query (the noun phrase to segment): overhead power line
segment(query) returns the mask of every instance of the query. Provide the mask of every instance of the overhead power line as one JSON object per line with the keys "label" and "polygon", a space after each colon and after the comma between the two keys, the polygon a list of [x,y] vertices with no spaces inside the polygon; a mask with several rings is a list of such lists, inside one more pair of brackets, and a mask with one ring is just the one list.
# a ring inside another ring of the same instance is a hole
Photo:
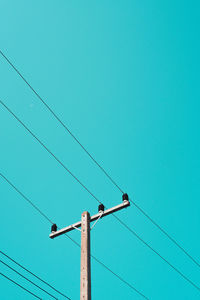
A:
{"label": "overhead power line", "polygon": [[119,186],[117,184],[105,170],[96,160],[89,152],[81,143],[72,132],[64,123],[53,110],[32,86],[25,78],[21,73],[8,58],[0,49],[0,53],[9,64],[16,72],[22,79],[37,97],[51,113],[55,118],[62,126],[72,137],[80,146],[95,163],[104,173],[117,188],[123,193],[123,192]]}
{"label": "overhead power line", "polygon": [[4,274],[0,272],[0,276],[1,275],[5,278],[21,288],[36,298],[41,300],[43,299],[39,297],[35,294],[18,283],[5,275]]}
{"label": "overhead power line", "polygon": [[[56,292],[60,294],[62,296],[70,300],[72,300],[67,296],[65,295],[61,292],[55,288],[50,284],[46,281],[44,280],[40,277],[35,274],[23,266],[19,263],[4,252],[0,250],[0,253],[3,255],[11,261],[17,265],[30,274],[39,280],[43,283],[45,284]],[[18,193],[20,192],[18,189]],[[14,187],[13,184],[12,187]],[[4,178],[6,179],[5,176]]]}
{"label": "overhead power line", "polygon": [[200,265],[197,261],[197,260],[192,257],[180,244],[165,231],[162,227],[147,214],[136,202],[130,199],[129,200],[143,215],[153,224],[166,236],[182,251],[184,252],[186,256],[188,256],[200,269]]}
{"label": "overhead power line", "polygon": [[145,245],[159,257],[166,263],[175,271],[183,278],[195,288],[200,292],[200,287],[195,284],[195,283],[182,273],[179,269],[175,267],[167,260],[157,251],[146,242],[134,231],[118,217],[117,216],[113,214],[114,217],[125,227],[136,237]]}
{"label": "overhead power line", "polygon": [[8,181],[6,182],[14,188],[12,189],[15,189],[29,204],[38,212],[49,222],[52,224],[54,223],[49,219],[47,215],[42,212],[38,207],[39,206],[37,206],[29,199],[15,186],[13,185],[11,181],[9,181],[7,177],[5,177],[1,172],[0,175],[5,181]]}
{"label": "overhead power line", "polygon": [[[132,285],[125,280],[123,278],[113,271],[102,262],[94,256],[92,254],[91,257],[95,260],[107,270],[111,273],[117,278],[125,284],[130,288],[136,292],[141,295],[146,299],[149,299],[145,296],[140,292]],[[0,176],[16,191],[27,201],[27,199],[29,203],[33,203],[30,199],[23,194],[10,180],[1,173],[0,172]],[[41,211],[38,207],[34,205],[34,206],[32,205],[36,210],[38,212],[51,224],[53,224],[52,221],[50,221],[49,217],[45,216],[47,215],[43,213],[42,214],[40,213]],[[77,242],[72,238],[69,235],[65,234],[66,237],[71,240],[74,244],[80,248],[81,247],[79,243]],[[69,297],[68,299],[70,299]],[[58,228],[59,230],[59,227]]]}
{"label": "overhead power line", "polygon": [[[149,300],[148,299],[150,298],[148,298],[141,292],[137,289],[131,284],[125,280],[120,276],[112,270],[102,262],[93,255],[91,253],[90,256],[92,258],[98,263],[102,266],[108,271],[112,274],[122,282],[137,293],[138,294],[145,299]],[[66,236],[66,237],[71,239],[72,242],[76,244],[80,249],[81,245],[79,244],[68,235],[65,233],[64,232],[64,236]]]}
{"label": "overhead power line", "polygon": [[[16,72],[22,79],[33,92],[37,97],[45,106],[55,118],[62,126],[72,137],[80,146],[84,151],[100,169],[122,194],[124,194],[124,191],[108,173],[97,161],[83,145],[79,140],[72,132],[68,127],[58,116],[54,111],[39,94],[25,78],[22,74],[14,65],[2,51],[0,49],[0,53],[8,63]],[[134,201],[133,202],[130,198],[130,202],[153,224],[182,251],[183,251],[185,255],[189,258],[200,268],[200,263],[194,258],[190,255],[188,251],[187,251],[165,230],[155,221]]]}
{"label": "overhead power line", "polygon": [[48,216],[43,213],[35,204],[22,193],[21,192],[21,191],[17,189],[17,187],[12,184],[13,183],[9,181],[8,178],[7,178],[1,173],[0,172],[0,176],[16,190],[30,205],[43,216],[46,220],[52,224],[54,223],[48,218]]}
{"label": "overhead power line", "polygon": [[[9,113],[11,113],[18,122],[34,137],[47,152],[53,156],[56,160],[66,171],[72,175],[75,180],[89,193],[94,199],[100,203],[102,202],[84,185],[68,168],[52,153],[36,135],[19,119],[0,99],[0,104],[1,104],[7,109]],[[121,220],[114,214],[113,213],[113,217],[115,217],[118,221],[144,244],[156,254],[171,267],[181,276],[187,281],[193,285],[199,292],[200,290],[200,288],[188,278],[180,271],[170,263],[162,256],[147,243],[136,233],[126,224]]]}
{"label": "overhead power line", "polygon": [[139,294],[141,296],[146,299],[148,299],[147,297],[132,285],[126,281],[120,276],[118,275],[109,268],[103,263],[97,259],[97,258],[92,255],[91,256],[92,258],[101,265],[114,275],[121,281],[127,285],[129,287]]}
{"label": "overhead power line", "polygon": [[66,166],[65,164],[60,161],[61,160],[57,158],[56,155],[54,155],[52,151],[48,149],[42,141],[26,126],[5,104],[4,102],[0,100],[0,104],[2,104],[7,110],[10,114],[12,114],[15,119],[30,133],[35,140],[37,140],[42,147],[58,162],[73,178],[89,193],[93,198],[101,204],[100,200],[80,181]]}
{"label": "overhead power line", "polygon": [[1,260],[0,259],[0,263],[1,263],[10,269],[23,278],[33,285],[38,288],[42,291],[49,295],[51,297],[57,300],[59,299],[57,298],[53,295],[49,293],[49,292],[42,288],[38,285],[36,284],[25,276],[23,275],[19,272],[10,266],[6,263]]}

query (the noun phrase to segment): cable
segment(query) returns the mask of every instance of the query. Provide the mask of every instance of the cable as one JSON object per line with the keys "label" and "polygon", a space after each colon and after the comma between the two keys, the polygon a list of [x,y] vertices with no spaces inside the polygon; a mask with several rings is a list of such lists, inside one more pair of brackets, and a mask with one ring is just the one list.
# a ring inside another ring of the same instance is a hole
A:
{"label": "cable", "polygon": [[36,284],[25,276],[23,275],[19,272],[7,264],[1,260],[0,259],[0,263],[4,264],[4,265],[10,269],[23,278],[38,288],[47,294],[51,297],[57,300],[59,299],[55,297],[51,294]]}
{"label": "cable", "polygon": [[15,119],[31,134],[34,139],[36,139],[43,148],[52,156],[53,156],[56,161],[72,176],[87,192],[97,201],[101,204],[100,200],[80,181],[63,163],[50,151],[38,137],[24,124],[12,111],[0,100],[0,104],[1,104],[7,109],[10,114],[12,114]]}
{"label": "cable", "polygon": [[42,98],[36,91],[28,82],[25,78],[20,72],[12,63],[0,49],[0,53],[10,65],[17,73],[32,91],[51,113],[55,118],[63,127],[72,137],[81,147],[87,154],[95,163],[104,173],[117,188],[123,193],[123,192],[117,184],[110,176],[105,170],[95,159],[88,151],[80,142],[71,131],[57,115],[50,107]]}
{"label": "cable", "polygon": [[[141,295],[144,295],[140,292],[130,284],[121,277],[114,272],[103,263],[95,257],[94,256],[90,256],[94,259],[105,268],[120,280],[132,289],[137,292]],[[10,186],[14,188],[26,201],[28,198],[12,183],[1,173],[0,172],[0,176],[2,176]],[[80,248],[81,247],[79,243],[78,243],[68,235],[65,232],[65,236],[68,238],[75,244]],[[48,217],[43,213],[41,215],[49,222],[52,224],[52,223]],[[38,210],[34,205],[33,207],[39,212],[41,210]],[[146,299],[149,299],[145,296],[142,296]],[[31,202],[33,201],[28,200]],[[70,299],[69,297],[68,299]],[[59,230],[59,227],[58,228]]]}
{"label": "cable", "polygon": [[143,215],[153,224],[166,236],[181,250],[199,267],[200,267],[200,265],[186,250],[173,238],[157,223],[140,207],[137,203],[129,198],[129,200]]}
{"label": "cable", "polygon": [[[120,276],[113,271],[102,262],[94,256],[91,253],[90,256],[92,258],[102,266],[110,272],[121,281],[137,293],[141,296],[146,299],[148,299],[145,295],[138,290],[132,285],[125,280]],[[81,245],[79,244],[65,233],[64,234],[66,237],[71,239],[73,243],[75,243],[80,249],[81,247]]]}
{"label": "cable", "polygon": [[39,297],[33,293],[29,290],[25,288],[21,285],[16,282],[2,273],[0,273],[0,275],[1,275],[7,279],[21,288],[27,292],[32,295],[36,298],[41,300],[43,299]]}
{"label": "cable", "polygon": [[[91,253],[90,256],[92,258],[102,266],[110,272],[121,281],[137,293],[141,296],[146,299],[148,299],[145,295],[138,290],[132,285],[125,280],[120,276],[113,271],[102,262],[94,256]],[[81,247],[81,245],[79,244],[65,233],[63,234],[68,238],[70,238],[72,242],[76,244],[80,249]]]}
{"label": "cable", "polygon": [[200,287],[198,286],[194,283],[180,271],[175,267],[161,255],[153,248],[146,242],[135,232],[126,224],[114,214],[112,214],[113,216],[114,217],[125,227],[135,236],[145,245],[150,249],[157,255],[173,269],[182,277],[192,285],[200,292]]}
{"label": "cable", "polygon": [[[15,260],[9,256],[4,252],[0,250],[0,253],[13,262],[24,270],[26,271],[39,280],[48,286],[56,292],[63,296],[64,297],[70,300],[70,298],[62,293],[58,290],[55,288],[50,284],[44,280],[40,278],[40,277],[36,275],[32,272],[23,266]],[[12,187],[14,187],[13,185]]]}
{"label": "cable", "polygon": [[95,257],[92,255],[91,256],[91,257],[105,268],[109,271],[115,276],[128,286],[136,292],[141,296],[146,299],[148,299],[147,297],[134,287],[126,281],[121,277],[115,273],[109,268]]}
{"label": "cable", "polygon": [[9,183],[23,198],[35,209],[49,222],[52,224],[54,223],[38,208],[32,201],[31,201],[20,191],[18,190],[16,186],[15,186],[1,173],[0,172],[0,176],[2,176],[7,183]]}
{"label": "cable", "polygon": [[[42,212],[33,202],[29,199],[14,185],[13,184],[10,180],[1,173],[0,172],[0,176],[15,190],[29,203],[30,203],[33,208],[43,217],[51,224],[53,224],[53,222],[49,219],[47,215]],[[20,264],[18,263],[13,259],[7,255],[2,251],[0,249],[0,253],[2,254],[11,260],[25,270],[40,280],[46,284],[61,295],[66,298],[70,300],[72,299],[62,293],[56,289],[51,285],[27,269]]]}
{"label": "cable", "polygon": [[[38,98],[45,106],[51,113],[55,118],[63,127],[72,137],[92,160],[101,170],[107,177],[116,187],[122,194],[124,193],[122,189],[120,187],[112,178],[108,173],[97,161],[81,143],[72,132],[58,116],[53,110],[36,91],[20,72],[6,56],[0,49],[0,53],[9,64],[16,72],[28,86]],[[157,223],[137,204],[131,200],[129,201],[133,204],[134,204],[137,209],[147,218],[168,238],[181,250],[200,268],[200,264],[173,238]]]}
{"label": "cable", "polygon": [[[75,175],[73,175],[71,171],[54,155],[32,132],[13,112],[0,100],[0,102],[14,117],[35,139],[51,154],[59,163],[65,170],[70,173],[77,182],[81,184],[81,185],[94,199],[100,203],[101,203],[99,199],[81,182],[80,181]],[[196,285],[188,278],[181,272],[170,263],[155,250],[149,245],[141,238],[127,225],[116,216],[113,214],[114,217],[127,229],[141,241],[150,249],[156,254],[164,261],[176,271],[180,275],[189,282],[197,289],[200,291],[200,288]]]}

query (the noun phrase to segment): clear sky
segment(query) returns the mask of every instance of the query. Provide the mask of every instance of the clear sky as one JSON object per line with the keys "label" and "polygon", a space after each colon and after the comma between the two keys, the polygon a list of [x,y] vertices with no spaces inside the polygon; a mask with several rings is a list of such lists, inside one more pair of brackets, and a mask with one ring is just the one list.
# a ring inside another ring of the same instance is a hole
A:
{"label": "clear sky", "polygon": [[[200,102],[199,79],[200,58],[199,25],[199,1],[172,0],[164,1],[153,1],[118,0],[114,1],[44,0],[2,0],[0,4],[0,48],[90,152],[129,196],[190,253],[200,263],[199,220],[200,201],[199,175],[200,125],[199,118]],[[0,169],[3,174],[59,226],[63,227],[80,220],[81,213],[87,209],[92,215],[97,212],[98,204],[25,130],[0,104],[0,138],[1,142]],[[1,177],[0,182],[1,207],[0,211],[1,235],[0,249],[66,294],[73,300],[79,299],[80,249],[64,236],[49,240],[50,224],[44,219],[13,189]],[[91,253],[150,299],[161,300],[177,299],[186,300],[200,299],[200,293],[111,216],[99,221],[91,233]],[[108,208],[121,203],[121,194],[58,123],[2,56],[0,56],[0,98]],[[200,285],[200,269],[139,212],[132,204],[128,209],[116,213],[122,220],[166,259],[196,284]],[[111,299],[120,300],[143,299],[139,295],[98,264],[92,260],[92,296],[94,300]],[[0,276],[0,299],[30,300],[34,298],[4,278]],[[0,271],[45,299],[50,298],[1,264]],[[80,232],[75,231],[68,234],[80,244]],[[0,255],[0,259],[13,266],[10,262]]]}

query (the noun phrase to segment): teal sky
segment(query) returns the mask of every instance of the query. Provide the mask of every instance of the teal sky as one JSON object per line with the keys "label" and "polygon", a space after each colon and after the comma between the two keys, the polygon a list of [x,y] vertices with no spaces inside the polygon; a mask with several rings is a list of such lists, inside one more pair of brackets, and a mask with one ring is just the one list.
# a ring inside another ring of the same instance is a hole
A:
{"label": "teal sky", "polygon": [[[120,1],[92,1],[0,0],[0,48],[89,151],[130,197],[189,252],[199,262],[200,245],[199,236],[200,222],[199,218],[200,204],[199,172],[200,162],[199,116],[200,106],[199,76],[200,60],[200,42],[199,1],[172,0],[164,1]],[[25,130],[0,104],[0,136],[1,144],[0,171],[59,226],[63,227],[80,220],[82,211],[88,210],[92,215],[97,212],[98,204]],[[50,224],[44,219],[13,189],[1,177],[0,184],[1,250],[64,292],[73,300],[79,299],[80,249],[63,236],[53,240],[49,240]],[[148,299],[163,300],[187,300],[200,299],[200,293],[113,218],[109,216],[100,221],[91,232],[91,253],[144,294]],[[121,194],[65,131],[6,61],[0,55],[0,98],[108,208],[121,203]],[[116,214],[158,252],[196,284],[200,284],[200,269],[139,212],[135,206],[129,208]],[[92,296],[93,300],[108,299],[143,299],[140,296],[94,261],[92,261]],[[4,300],[34,299],[33,297],[0,276],[0,298]],[[44,299],[51,299],[1,264],[0,270]],[[80,232],[75,231],[68,234],[80,244]],[[4,261],[12,264],[1,256]]]}

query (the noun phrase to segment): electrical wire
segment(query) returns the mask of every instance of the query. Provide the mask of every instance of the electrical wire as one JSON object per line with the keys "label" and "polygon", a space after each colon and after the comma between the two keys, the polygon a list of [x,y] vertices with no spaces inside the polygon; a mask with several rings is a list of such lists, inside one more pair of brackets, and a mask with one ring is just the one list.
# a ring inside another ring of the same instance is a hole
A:
{"label": "electrical wire", "polygon": [[10,114],[12,114],[15,119],[30,133],[35,140],[37,140],[42,147],[58,162],[73,178],[89,193],[93,198],[101,204],[100,200],[80,181],[65,165],[65,164],[60,161],[56,156],[57,155],[54,155],[52,151],[47,148],[44,144],[29,128],[12,112],[5,104],[2,100],[0,100],[0,104],[2,104],[7,110]]}
{"label": "electrical wire", "polygon": [[[0,53],[8,63],[16,72],[22,79],[33,92],[37,97],[45,106],[55,118],[62,126],[72,137],[80,146],[84,151],[92,160],[101,170],[114,185],[122,194],[124,193],[122,189],[116,182],[108,173],[97,161],[82,144],[79,140],[66,125],[46,102],[36,91],[32,86],[25,78],[22,74],[14,65],[2,51],[0,49]],[[155,221],[134,201],[133,202],[130,198],[130,202],[151,222],[168,238],[182,251],[186,254],[185,255],[189,258],[200,268],[200,263],[194,258],[190,255],[188,251],[187,251],[169,234]]]}
{"label": "electrical wire", "polygon": [[[141,296],[146,299],[148,299],[147,297],[132,285],[125,280],[120,276],[113,271],[102,262],[93,255],[91,253],[90,256],[92,258],[98,263],[102,266],[108,271],[111,273],[121,281],[137,293]],[[76,242],[76,241],[71,238],[65,233],[64,234],[65,236],[71,239],[73,243],[75,243],[80,249],[81,247],[81,245]]]}
{"label": "electrical wire", "polygon": [[16,72],[22,79],[37,97],[51,113],[55,118],[63,127],[72,137],[80,146],[95,163],[104,173],[117,188],[123,193],[123,192],[117,184],[105,170],[96,160],[89,152],[81,143],[72,132],[64,123],[53,110],[44,100],[36,91],[32,86],[25,78],[21,73],[13,64],[4,53],[0,50],[0,53],[9,64]]}
{"label": "electrical wire", "polygon": [[2,273],[0,271],[0,275],[1,275],[10,281],[24,290],[36,298],[41,300],[43,299],[37,296],[37,295],[33,293],[29,290],[25,288],[21,285],[19,284],[15,281],[8,277]]}
{"label": "electrical wire", "polygon": [[0,53],[9,64],[16,72],[22,79],[33,92],[37,97],[45,106],[51,113],[55,118],[63,127],[72,137],[80,146],[95,163],[104,173],[117,188],[123,193],[123,192],[119,186],[117,184],[105,170],[96,160],[89,152],[81,143],[72,132],[64,123],[53,110],[36,91],[32,86],[25,78],[21,73],[8,58],[0,49]]}
{"label": "electrical wire", "polygon": [[[40,214],[43,217],[51,224],[53,224],[52,220],[45,214],[28,198],[13,184],[10,180],[1,173],[0,172],[0,176],[16,191]],[[72,299],[62,293],[56,289],[51,285],[42,279],[38,276],[33,273],[26,268],[22,266],[22,265],[18,263],[13,259],[7,255],[2,251],[0,249],[0,253],[2,254],[11,260],[19,266],[46,284],[61,295],[66,298],[70,300]]]}
{"label": "electrical wire", "polygon": [[[72,300],[67,296],[65,295],[55,288],[50,284],[44,280],[40,277],[35,274],[23,266],[19,263],[4,252],[0,250],[0,253],[13,262],[27,272],[39,280],[43,283],[50,287],[52,289],[56,292],[60,294],[62,296],[70,300]],[[14,187],[13,184],[12,187]],[[19,191],[18,192],[19,194]]]}
{"label": "electrical wire", "polygon": [[8,178],[7,178],[1,173],[0,172],[0,176],[12,186],[26,201],[43,216],[46,220],[52,224],[53,224],[52,220],[49,219],[38,207],[19,190],[18,191],[17,187],[12,184],[13,183],[9,181]]}
{"label": "electrical wire", "polygon": [[[145,299],[149,299],[145,296],[134,287],[125,280],[120,276],[114,272],[102,262],[94,256],[93,255],[89,255],[106,269],[110,272],[121,281],[135,291],[139,294],[143,296]],[[26,200],[28,199],[12,182],[11,184],[11,181],[1,173],[0,172],[0,177],[1,175],[4,180],[16,191]],[[81,245],[68,235],[65,233],[64,235],[69,239],[77,246],[80,248],[81,248]],[[43,213],[41,214],[49,223],[53,224],[52,223],[48,217]],[[35,206],[32,206],[37,210],[40,214],[40,210]],[[29,199],[28,203],[32,202],[31,203],[33,202]],[[59,226],[58,229],[60,229]],[[0,251],[1,253],[3,252],[1,251]],[[68,298],[68,299],[72,300],[69,298]]]}
{"label": "electrical wire", "polygon": [[[42,147],[46,149],[48,153],[50,153],[62,167],[64,167],[65,170],[70,173],[77,182],[81,184],[81,185],[94,199],[100,203],[102,203],[101,202],[77,177],[60,161],[40,140],[40,139],[35,136],[35,135],[11,110],[0,100],[0,103],[7,109],[9,113],[11,113],[14,117],[30,134],[40,143]],[[164,261],[170,266],[181,276],[190,283],[199,291],[200,291],[200,288],[188,278],[181,272],[175,267],[170,263],[155,250],[147,243],[141,238],[127,225],[116,216],[113,214],[114,217],[127,229],[135,236],[141,241],[150,249],[156,254]]]}
{"label": "electrical wire", "polygon": [[38,285],[36,284],[25,276],[23,275],[19,272],[10,266],[6,263],[1,260],[0,259],[0,263],[1,263],[7,267],[20,276],[29,282],[33,285],[38,288],[42,291],[49,295],[51,297],[57,300],[59,299],[57,298],[53,295],[49,293],[49,292],[42,288]]}
{"label": "electrical wire", "polygon": [[95,257],[91,254],[90,256],[97,262],[105,268],[114,275],[120,280],[136,292],[141,296],[146,299],[148,299],[147,297],[133,286],[126,281],[121,277],[114,272],[103,263],[100,261]]}
{"label": "electrical wire", "polygon": [[200,269],[200,265],[197,261],[197,260],[192,257],[178,242],[165,231],[162,227],[147,214],[136,202],[129,198],[129,201],[151,222],[155,226],[166,236],[181,250],[185,253],[186,257],[187,255]]}
{"label": "electrical wire", "polygon": [[157,251],[153,248],[146,242],[134,231],[125,223],[119,218],[114,214],[112,214],[114,218],[115,218],[125,227],[135,236],[145,245],[157,255],[166,263],[175,271],[183,278],[188,282],[200,292],[200,287],[198,286],[191,280],[182,273],[179,269],[175,267],[167,260]]}

